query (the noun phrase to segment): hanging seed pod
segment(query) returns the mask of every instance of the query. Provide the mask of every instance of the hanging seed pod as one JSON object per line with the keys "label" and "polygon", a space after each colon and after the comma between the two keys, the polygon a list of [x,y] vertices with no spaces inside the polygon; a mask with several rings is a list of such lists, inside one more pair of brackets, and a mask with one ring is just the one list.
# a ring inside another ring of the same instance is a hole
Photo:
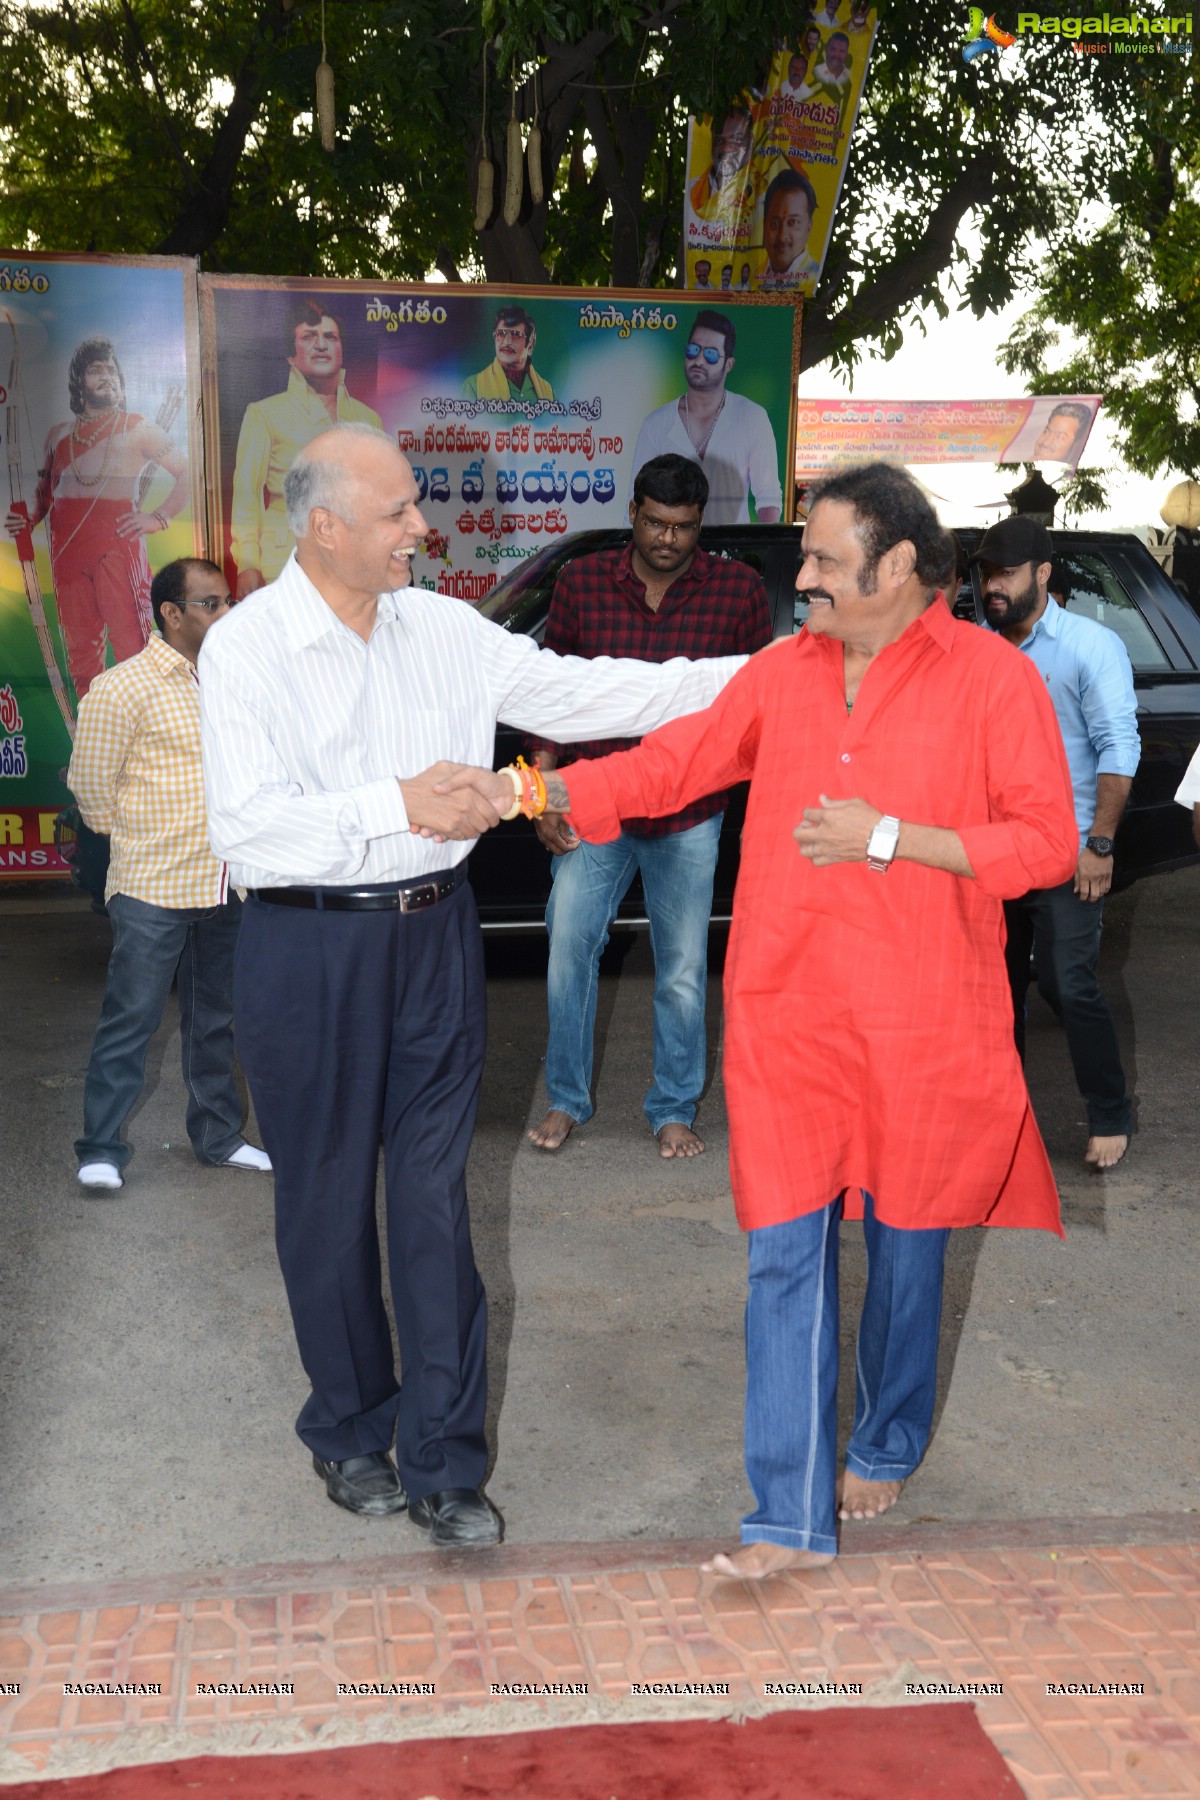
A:
{"label": "hanging seed pod", "polygon": [[480,159],[478,164],[474,227],[478,232],[486,228],[493,209],[495,170],[493,162],[484,154]]}
{"label": "hanging seed pod", "polygon": [[506,168],[506,188],[502,215],[506,225],[514,226],[519,218],[524,182],[524,157],[520,126],[515,115],[515,96],[514,92],[513,111],[507,127]]}
{"label": "hanging seed pod", "polygon": [[544,189],[542,169],[542,133],[539,125],[535,123],[529,134],[526,151],[530,192],[534,205],[540,205],[544,198]]}
{"label": "hanging seed pod", "polygon": [[334,76],[332,67],[323,59],[316,69],[316,103],[321,142],[324,150],[331,152],[336,148],[335,127]]}

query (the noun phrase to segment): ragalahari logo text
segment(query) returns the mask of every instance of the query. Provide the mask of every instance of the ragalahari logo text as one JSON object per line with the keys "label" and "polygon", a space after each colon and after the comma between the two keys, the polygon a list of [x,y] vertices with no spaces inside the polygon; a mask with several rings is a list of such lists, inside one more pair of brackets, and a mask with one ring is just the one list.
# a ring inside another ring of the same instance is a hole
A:
{"label": "ragalahari logo text", "polygon": [[1001,51],[1010,47],[1016,42],[1016,37],[998,25],[994,14],[985,17],[980,7],[973,6],[970,10],[967,38],[963,48],[963,58],[968,63],[983,55],[992,54],[999,55]]}
{"label": "ragalahari logo text", "polygon": [[1194,15],[1190,12],[1180,15],[1148,13],[1081,15],[1047,15],[1034,12],[1017,12],[1014,33],[1000,25],[995,14],[985,16],[980,7],[971,7],[963,55],[968,64],[984,55],[997,55],[1017,43],[1049,38],[1067,43],[1074,53],[1119,56],[1163,56],[1190,57],[1193,51]]}

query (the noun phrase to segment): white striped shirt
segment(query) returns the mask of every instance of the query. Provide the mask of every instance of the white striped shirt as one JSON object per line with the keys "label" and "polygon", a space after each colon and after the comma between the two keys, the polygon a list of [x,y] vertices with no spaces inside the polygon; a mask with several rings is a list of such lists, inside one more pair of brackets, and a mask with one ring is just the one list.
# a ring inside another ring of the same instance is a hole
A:
{"label": "white striped shirt", "polygon": [[369,642],[339,620],[292,556],[278,578],[243,602],[206,634],[200,658],[203,762],[211,843],[238,887],[361,885],[412,880],[465,859],[471,841],[438,843],[411,834],[398,779],[413,777],[441,759],[491,768],[497,721],[558,742],[643,734],[669,719],[707,706],[746,658],[674,659],[658,666],[627,659],[560,657],[486,620],[463,602],[414,587],[381,597]]}

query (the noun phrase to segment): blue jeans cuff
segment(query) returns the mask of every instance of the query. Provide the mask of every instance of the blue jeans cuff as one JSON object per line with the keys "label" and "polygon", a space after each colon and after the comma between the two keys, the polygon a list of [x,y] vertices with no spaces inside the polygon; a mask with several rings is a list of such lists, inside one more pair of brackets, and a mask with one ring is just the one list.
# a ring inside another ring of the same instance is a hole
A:
{"label": "blue jeans cuff", "polygon": [[692,1107],[689,1117],[682,1117],[678,1111],[671,1113],[656,1121],[648,1112],[647,1117],[652,1134],[657,1137],[658,1133],[668,1124],[679,1124],[688,1129],[692,1128],[696,1114],[696,1108]]}
{"label": "blue jeans cuff", "polygon": [[796,1550],[809,1550],[817,1554],[837,1555],[837,1538],[814,1532],[810,1530],[743,1524],[741,1528],[741,1543],[746,1544],[765,1542]]}
{"label": "blue jeans cuff", "polygon": [[869,1481],[878,1481],[907,1480],[915,1471],[918,1464],[907,1464],[885,1463],[869,1466],[848,1451],[845,1458],[845,1469],[862,1479]]}

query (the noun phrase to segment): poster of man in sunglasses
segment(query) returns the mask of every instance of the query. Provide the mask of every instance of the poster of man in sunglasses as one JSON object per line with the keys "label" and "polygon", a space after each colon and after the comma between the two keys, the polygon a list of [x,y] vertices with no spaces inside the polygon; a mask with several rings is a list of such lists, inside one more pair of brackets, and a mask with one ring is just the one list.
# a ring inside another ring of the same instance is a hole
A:
{"label": "poster of man in sunglasses", "polygon": [[736,331],[732,319],[724,313],[704,308],[695,315],[684,350],[684,393],[649,413],[642,421],[632,462],[633,472],[655,457],[673,452],[701,464],[709,485],[705,524],[728,525],[753,521],[775,523],[782,515],[782,489],[777,443],[770,419],[764,408],[744,395],[729,390],[726,384],[735,366]]}

